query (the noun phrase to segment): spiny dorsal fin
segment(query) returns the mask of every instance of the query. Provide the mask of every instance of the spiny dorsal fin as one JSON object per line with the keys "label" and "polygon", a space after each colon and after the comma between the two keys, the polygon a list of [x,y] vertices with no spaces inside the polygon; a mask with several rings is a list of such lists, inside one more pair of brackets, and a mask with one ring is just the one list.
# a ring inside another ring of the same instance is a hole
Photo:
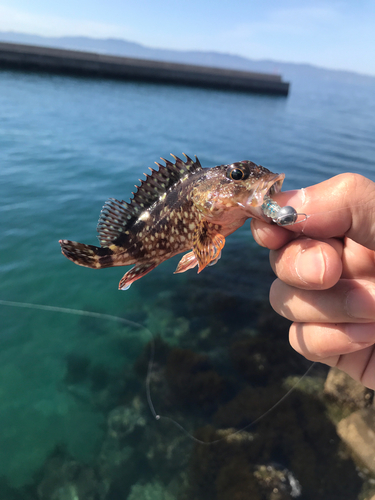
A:
{"label": "spiny dorsal fin", "polygon": [[160,169],[156,170],[151,169],[151,175],[146,175],[146,180],[140,180],[140,185],[136,186],[137,190],[129,203],[111,198],[105,203],[102,209],[98,223],[97,229],[101,246],[108,246],[122,234],[126,232],[140,217],[143,211],[147,210],[165,194],[171,188],[181,181],[182,182],[195,172],[202,169],[201,165],[197,157],[193,160],[184,154],[186,161],[184,161],[174,155],[170,155],[175,159],[175,164],[162,158],[166,165],[162,165],[156,163]]}

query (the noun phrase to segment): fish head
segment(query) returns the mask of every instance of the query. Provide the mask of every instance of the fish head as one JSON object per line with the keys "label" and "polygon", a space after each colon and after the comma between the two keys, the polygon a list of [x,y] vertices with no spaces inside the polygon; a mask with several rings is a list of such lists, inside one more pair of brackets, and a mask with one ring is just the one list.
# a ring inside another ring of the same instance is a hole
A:
{"label": "fish head", "polygon": [[193,202],[205,219],[216,224],[242,225],[247,218],[252,217],[258,218],[269,222],[269,218],[265,216],[261,208],[265,196],[271,196],[281,190],[285,175],[273,173],[269,170],[250,161],[247,160],[226,165],[221,165],[207,170],[193,190]]}

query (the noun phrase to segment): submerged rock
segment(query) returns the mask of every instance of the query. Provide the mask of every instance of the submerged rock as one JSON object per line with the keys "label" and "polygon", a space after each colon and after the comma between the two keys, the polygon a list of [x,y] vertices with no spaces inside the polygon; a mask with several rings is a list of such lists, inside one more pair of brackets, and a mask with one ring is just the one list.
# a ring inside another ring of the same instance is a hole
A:
{"label": "submerged rock", "polygon": [[337,368],[331,368],[329,372],[325,383],[324,392],[328,397],[352,410],[356,409],[365,408],[371,405],[373,400],[374,391],[368,389],[345,373]]}
{"label": "submerged rock", "polygon": [[94,469],[90,467],[70,459],[62,456],[48,458],[43,473],[43,478],[39,484],[37,490],[38,500],[104,500],[105,496],[105,491]]}
{"label": "submerged rock", "polygon": [[170,494],[163,485],[158,482],[151,482],[153,483],[140,484],[138,483],[133,486],[129,495],[126,500],[176,500],[175,497]]}
{"label": "submerged rock", "polygon": [[111,411],[108,417],[108,432],[110,437],[117,439],[121,439],[134,432],[138,428],[143,428],[145,425],[145,418],[140,414],[140,409],[134,406],[122,406],[118,407]]}
{"label": "submerged rock", "polygon": [[197,353],[189,349],[174,348],[170,352],[167,359],[166,368],[166,378],[170,391],[172,399],[177,406],[184,408],[188,408],[194,405],[205,412],[209,412],[216,407],[225,388],[225,380],[213,368],[208,356]]}
{"label": "submerged rock", "polygon": [[126,499],[132,485],[142,474],[144,468],[140,463],[142,460],[141,452],[137,454],[133,444],[139,447],[139,440],[143,432],[145,424],[145,418],[142,416],[143,406],[136,397],[132,403],[127,406],[120,406],[114,409],[109,413],[107,421],[108,427],[107,432],[107,436],[102,445],[102,449],[98,458],[99,470],[108,491],[108,495],[105,500]]}
{"label": "submerged rock", "polygon": [[[229,500],[235,498],[239,500],[263,500],[296,498],[300,487],[304,500],[324,500],[329,499],[352,500],[358,496],[361,485],[361,480],[353,462],[340,453],[340,443],[334,427],[326,415],[322,401],[312,395],[294,391],[272,414],[258,420],[256,424],[246,428],[246,433],[240,432],[233,434],[233,428],[224,439],[222,432],[209,427],[203,428],[196,432],[195,437],[208,443],[216,441],[213,445],[202,445],[197,443],[194,447],[190,462],[191,499]],[[265,388],[246,388],[220,408],[213,419],[221,429],[231,423],[237,428],[245,427],[257,418],[282,396],[282,388],[269,386]],[[259,469],[259,464],[269,467],[276,462],[283,463],[282,472],[278,469]]]}
{"label": "submerged rock", "polygon": [[270,465],[263,465],[257,466],[254,475],[262,487],[263,493],[267,493],[269,500],[288,500],[299,497],[302,493],[302,489],[300,484],[291,471],[275,464]]}
{"label": "submerged rock", "polygon": [[372,475],[375,475],[375,413],[374,409],[362,409],[353,413],[340,421],[337,427],[338,434],[351,450],[357,459],[369,470]]}

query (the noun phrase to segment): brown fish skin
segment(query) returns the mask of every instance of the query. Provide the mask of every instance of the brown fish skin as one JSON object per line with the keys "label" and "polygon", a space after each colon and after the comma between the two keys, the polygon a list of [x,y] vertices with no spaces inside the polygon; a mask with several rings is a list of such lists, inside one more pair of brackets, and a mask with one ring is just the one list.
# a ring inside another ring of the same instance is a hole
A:
{"label": "brown fish skin", "polygon": [[120,280],[119,289],[127,289],[136,280],[142,277],[164,261],[179,253],[191,250],[180,261],[175,273],[183,272],[198,265],[198,272],[202,271],[207,265],[216,263],[219,258],[227,236],[243,225],[248,218],[253,217],[269,220],[263,214],[261,207],[264,195],[271,195],[281,190],[284,174],[274,174],[267,169],[247,160],[227,165],[222,165],[209,169],[202,169],[198,159],[194,161],[188,157],[184,161],[172,155],[175,160],[175,164],[165,160],[166,166],[158,165],[160,170],[154,171],[143,180],[129,203],[112,199],[108,200],[102,210],[98,225],[100,247],[60,239],[62,252],[67,258],[79,265],[96,269],[115,266],[136,265]]}

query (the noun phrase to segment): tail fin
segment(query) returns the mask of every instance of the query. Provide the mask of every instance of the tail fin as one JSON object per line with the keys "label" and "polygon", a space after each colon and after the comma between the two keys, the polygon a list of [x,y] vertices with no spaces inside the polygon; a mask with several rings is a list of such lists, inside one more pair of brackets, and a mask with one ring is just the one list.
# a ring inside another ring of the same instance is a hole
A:
{"label": "tail fin", "polygon": [[106,247],[97,247],[67,240],[61,240],[59,241],[63,255],[76,264],[82,266],[96,269],[113,266],[113,260],[112,256],[114,252],[110,249]]}

